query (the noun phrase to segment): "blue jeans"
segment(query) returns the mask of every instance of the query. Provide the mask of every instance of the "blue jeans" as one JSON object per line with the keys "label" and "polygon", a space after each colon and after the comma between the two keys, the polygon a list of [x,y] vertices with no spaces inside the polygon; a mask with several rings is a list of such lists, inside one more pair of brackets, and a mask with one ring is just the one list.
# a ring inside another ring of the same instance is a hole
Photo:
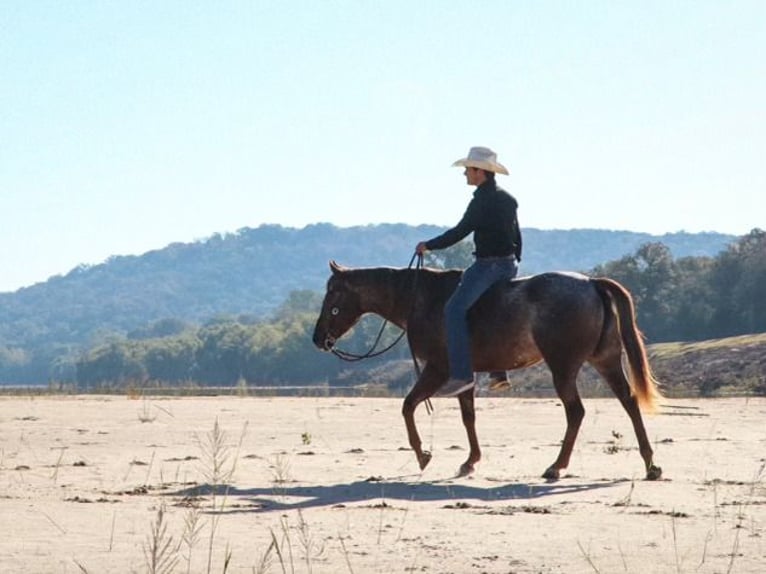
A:
{"label": "blue jeans", "polygon": [[518,266],[514,257],[494,257],[477,259],[471,266],[466,269],[456,290],[447,302],[445,310],[450,377],[468,381],[474,376],[471,361],[470,339],[467,320],[467,313],[470,308],[491,285],[498,281],[513,279],[517,274]]}

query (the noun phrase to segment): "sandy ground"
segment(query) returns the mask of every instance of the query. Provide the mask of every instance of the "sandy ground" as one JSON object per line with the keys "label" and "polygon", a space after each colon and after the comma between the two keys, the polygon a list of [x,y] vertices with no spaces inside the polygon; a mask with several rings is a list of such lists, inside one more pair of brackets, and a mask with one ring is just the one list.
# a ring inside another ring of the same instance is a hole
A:
{"label": "sandy ground", "polygon": [[[484,458],[471,478],[453,478],[468,451],[455,399],[435,399],[433,415],[419,408],[418,421],[424,444],[435,456],[422,474],[407,444],[398,400],[333,398],[143,398],[78,396],[74,397],[2,397],[0,405],[0,573],[263,572],[286,573],[529,573],[766,572],[766,399],[664,400],[659,413],[644,418],[664,479],[647,483],[629,420],[615,399],[585,400],[586,416],[566,477],[549,483],[539,476],[555,458],[564,428],[564,411],[556,399],[478,398],[478,428]],[[153,547],[165,548],[164,563],[152,569],[146,561]]]}

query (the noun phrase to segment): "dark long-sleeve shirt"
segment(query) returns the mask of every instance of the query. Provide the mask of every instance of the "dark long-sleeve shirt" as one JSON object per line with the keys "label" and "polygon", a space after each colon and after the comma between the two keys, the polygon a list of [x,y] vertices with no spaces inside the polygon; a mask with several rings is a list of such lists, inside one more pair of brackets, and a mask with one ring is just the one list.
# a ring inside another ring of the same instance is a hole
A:
{"label": "dark long-sleeve shirt", "polygon": [[488,180],[477,187],[465,212],[458,224],[436,237],[426,242],[426,246],[429,250],[442,249],[455,244],[472,232],[474,233],[475,254],[477,258],[515,255],[517,260],[521,261],[522,240],[517,217],[518,204],[514,197],[498,186],[494,180]]}

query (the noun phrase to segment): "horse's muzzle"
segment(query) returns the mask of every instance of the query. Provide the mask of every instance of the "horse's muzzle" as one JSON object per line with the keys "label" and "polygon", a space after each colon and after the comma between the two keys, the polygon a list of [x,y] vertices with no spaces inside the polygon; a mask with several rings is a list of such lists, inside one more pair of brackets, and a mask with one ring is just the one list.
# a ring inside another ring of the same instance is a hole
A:
{"label": "horse's muzzle", "polygon": [[331,351],[334,346],[336,342],[335,338],[328,334],[325,337],[323,349],[326,351]]}
{"label": "horse's muzzle", "polygon": [[315,346],[324,351],[331,351],[334,346],[336,342],[336,338],[328,333],[326,333],[323,338],[319,333],[315,333],[313,340]]}

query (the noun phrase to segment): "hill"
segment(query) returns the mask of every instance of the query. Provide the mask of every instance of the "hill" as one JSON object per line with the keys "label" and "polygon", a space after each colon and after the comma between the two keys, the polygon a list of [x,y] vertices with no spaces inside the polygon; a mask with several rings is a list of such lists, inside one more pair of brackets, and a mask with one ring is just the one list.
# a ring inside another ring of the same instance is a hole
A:
{"label": "hill", "polygon": [[[203,241],[173,244],[138,256],[118,256],[98,265],[77,267],[68,273],[11,293],[0,293],[0,381],[24,380],[19,373],[2,367],[30,363],[30,357],[49,363],[64,355],[76,355],[83,348],[110,335],[125,335],[167,318],[196,325],[221,316],[249,316],[254,319],[268,317],[294,290],[322,291],[329,272],[326,264],[331,258],[349,266],[406,266],[417,242],[440,233],[444,228],[426,225],[385,224],[342,228],[323,223],[299,229],[270,225],[243,229],[231,234],[216,234]],[[718,233],[677,233],[658,236],[637,232],[598,230],[543,230],[524,228],[525,249],[521,269],[524,275],[552,269],[588,270],[599,264],[622,257],[648,242],[661,242],[668,246],[675,257],[715,255],[737,237]]]}

